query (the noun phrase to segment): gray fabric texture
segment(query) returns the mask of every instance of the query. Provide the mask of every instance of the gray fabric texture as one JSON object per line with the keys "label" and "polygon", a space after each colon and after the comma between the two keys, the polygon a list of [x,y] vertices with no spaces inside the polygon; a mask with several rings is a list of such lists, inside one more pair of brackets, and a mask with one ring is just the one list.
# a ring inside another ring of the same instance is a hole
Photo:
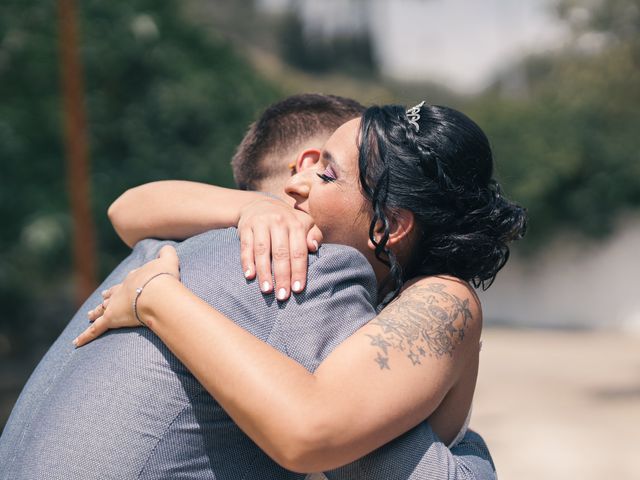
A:
{"label": "gray fabric texture", "polygon": [[[141,328],[112,330],[87,346],[75,350],[70,342],[87,326],[86,311],[101,302],[100,291],[119,282],[133,269],[156,257],[159,247],[167,243],[148,239],[138,244],[129,257],[113,272],[79,310],[34,371],[17,402],[0,440],[0,480],[41,479],[302,479],[306,476],[284,470],[263,453],[233,422],[187,370],[151,331]],[[272,295],[262,295],[255,284],[244,279],[240,267],[238,238],[235,229],[210,231],[176,245],[180,259],[182,281],[192,291],[256,336],[285,353],[312,371],[343,340],[375,315],[375,279],[370,266],[359,253],[348,247],[324,244],[319,253],[310,257],[308,288],[287,302],[277,302]],[[483,473],[492,461],[481,438],[476,449],[460,450],[469,436],[457,447],[461,452],[455,459],[425,423],[388,445],[353,464],[328,473],[330,479],[447,478],[494,478]],[[459,474],[468,463],[469,476]],[[387,476],[401,470],[400,476]]]}

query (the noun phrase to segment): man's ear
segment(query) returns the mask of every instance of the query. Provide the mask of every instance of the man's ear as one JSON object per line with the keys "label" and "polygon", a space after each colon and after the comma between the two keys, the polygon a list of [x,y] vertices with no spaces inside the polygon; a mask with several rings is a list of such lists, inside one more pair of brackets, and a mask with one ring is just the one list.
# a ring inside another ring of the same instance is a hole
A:
{"label": "man's ear", "polygon": [[[389,248],[396,246],[401,242],[408,240],[411,233],[415,228],[415,218],[413,212],[405,209],[396,209],[393,213],[389,212],[389,225],[390,229],[389,234],[389,238],[386,245]],[[382,223],[378,222],[374,234],[377,241],[382,237]],[[374,250],[376,248],[369,239],[368,244],[370,249]]]}
{"label": "man's ear", "polygon": [[317,149],[306,149],[300,153],[296,160],[295,165],[295,170],[291,173],[297,173],[302,171],[315,165],[320,160],[321,154],[321,150]]}

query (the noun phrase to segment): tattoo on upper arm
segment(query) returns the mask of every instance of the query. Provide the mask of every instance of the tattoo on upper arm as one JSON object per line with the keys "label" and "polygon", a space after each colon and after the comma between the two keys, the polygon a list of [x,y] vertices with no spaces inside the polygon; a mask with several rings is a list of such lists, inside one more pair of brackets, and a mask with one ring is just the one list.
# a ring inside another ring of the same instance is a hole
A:
{"label": "tattoo on upper arm", "polygon": [[388,353],[391,348],[404,353],[414,366],[421,364],[421,359],[427,355],[439,358],[445,355],[452,355],[454,349],[464,338],[466,328],[472,316],[468,299],[462,299],[446,291],[446,285],[437,283],[422,285],[417,285],[406,290],[401,297],[383,310],[370,324],[380,328],[380,332],[374,335],[367,335],[370,339],[370,344],[376,348],[377,356],[373,359],[381,369],[390,369]]}

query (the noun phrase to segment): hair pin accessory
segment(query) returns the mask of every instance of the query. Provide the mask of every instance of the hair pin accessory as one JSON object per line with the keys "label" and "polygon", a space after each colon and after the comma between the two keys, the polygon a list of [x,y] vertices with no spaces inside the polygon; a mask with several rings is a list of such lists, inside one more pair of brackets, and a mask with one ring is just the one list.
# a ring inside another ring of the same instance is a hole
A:
{"label": "hair pin accessory", "polygon": [[417,123],[420,118],[420,110],[424,105],[426,101],[422,101],[422,102],[413,107],[406,111],[409,123],[414,126],[417,132],[419,132],[419,124]]}

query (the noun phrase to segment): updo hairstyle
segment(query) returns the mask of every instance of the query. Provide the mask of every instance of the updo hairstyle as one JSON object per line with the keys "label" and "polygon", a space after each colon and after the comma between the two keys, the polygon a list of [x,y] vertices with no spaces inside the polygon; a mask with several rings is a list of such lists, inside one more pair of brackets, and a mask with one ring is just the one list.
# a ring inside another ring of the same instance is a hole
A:
{"label": "updo hairstyle", "polygon": [[[509,243],[524,236],[526,228],[526,211],[503,196],[499,185],[493,178],[493,158],[488,139],[478,125],[462,113],[448,107],[425,105],[419,109],[418,130],[409,121],[404,106],[370,106],[362,115],[359,142],[359,166],[360,184],[366,198],[371,202],[373,215],[368,236],[376,247],[376,257],[391,268],[386,284],[393,282],[383,303],[384,306],[397,295],[406,279],[417,276],[450,275],[469,282],[476,287],[488,288],[509,258]],[[387,245],[391,221],[399,208],[413,212],[418,232],[411,256],[402,266]]]}

